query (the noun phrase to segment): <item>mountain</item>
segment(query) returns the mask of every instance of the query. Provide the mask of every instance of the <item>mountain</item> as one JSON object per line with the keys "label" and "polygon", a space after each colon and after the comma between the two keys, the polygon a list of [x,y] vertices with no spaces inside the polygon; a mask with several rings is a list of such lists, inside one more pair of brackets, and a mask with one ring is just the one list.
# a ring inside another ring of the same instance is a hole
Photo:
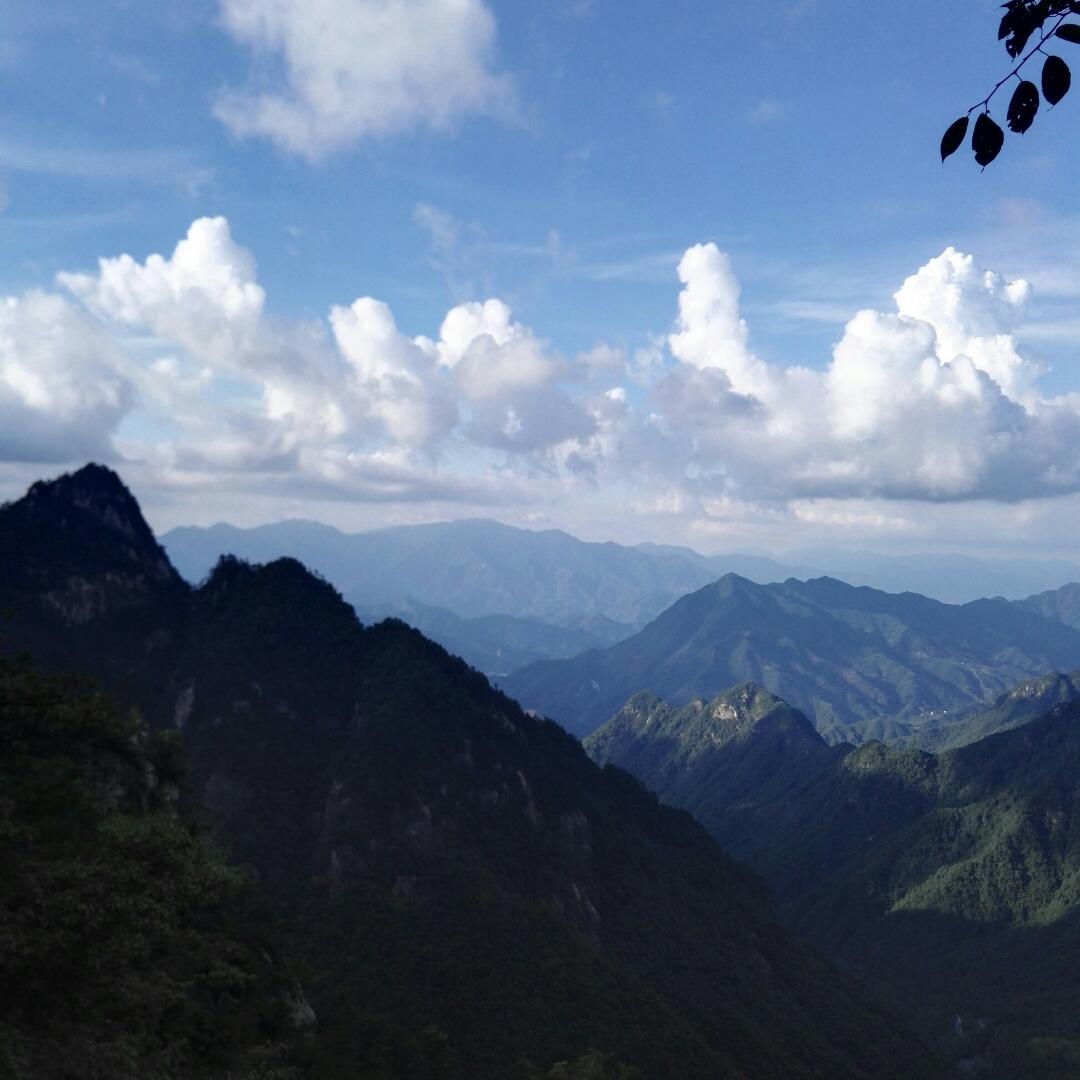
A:
{"label": "mountain", "polygon": [[1080,700],[1080,671],[1069,674],[1053,672],[1035,679],[1028,680],[1005,692],[988,705],[971,707],[934,718],[937,722],[926,725],[907,741],[913,746],[932,751],[955,749],[978,741],[992,734],[1022,726],[1049,712],[1057,705]]}
{"label": "mountain", "polygon": [[1076,628],[1080,628],[1080,584],[1070,583],[1057,589],[1046,591],[1017,602],[1019,607],[1045,617],[1050,618]]}
{"label": "mountain", "polygon": [[758,688],[742,686],[708,702],[674,708],[654,698],[635,698],[585,742],[596,761],[625,766],[672,805],[691,808],[723,845],[766,876],[785,918],[874,988],[961,1070],[1009,1080],[1080,1075],[1080,992],[1074,976],[1080,961],[1080,808],[1075,795],[1080,755],[1080,703],[1069,701],[1022,726],[940,755],[870,743],[861,747],[827,746],[798,713]]}
{"label": "mountain", "polygon": [[[98,676],[123,705],[136,704],[153,730],[179,731],[192,793],[216,840],[259,889],[308,971],[303,988],[318,1021],[310,1049],[311,1076],[500,1078],[512,1075],[520,1058],[546,1067],[599,1049],[653,1077],[896,1077],[937,1075],[935,1063],[867,994],[778,925],[760,881],[726,856],[687,814],[664,807],[622,771],[596,767],[573,738],[552,722],[532,718],[463,663],[397,620],[364,628],[337,591],[290,558],[259,567],[226,557],[195,590],[162,571],[159,548],[142,531],[134,501],[115,514],[118,479],[102,470],[86,470],[32,493],[40,512],[20,501],[0,509],[0,541],[15,558],[5,565],[0,607],[8,612],[8,641],[46,643],[47,662]],[[72,591],[103,599],[76,609],[62,601]],[[41,538],[58,559],[55,569],[36,549]],[[96,555],[86,567],[76,557],[83,542]],[[111,604],[113,573],[124,574]]]}
{"label": "mountain", "polygon": [[518,529],[490,520],[465,520],[435,524],[394,527],[351,535],[312,522],[294,521],[244,530],[221,524],[208,529],[174,528],[162,538],[168,553],[187,580],[200,580],[223,553],[262,562],[282,556],[295,557],[333,583],[351,604],[363,607],[414,600],[430,607],[444,608],[464,618],[506,615],[567,626],[585,617],[600,616],[631,629],[643,625],[678,597],[712,579],[712,572],[678,556],[653,556],[613,543],[587,543],[558,530],[533,531]]}
{"label": "mountain", "polygon": [[[819,568],[818,573],[889,592],[916,592],[948,603],[963,604],[979,598],[1000,596],[1018,601],[1030,594],[1080,580],[1080,563],[1064,560],[1041,560],[1021,558],[981,558],[957,554],[924,553],[894,556],[866,552],[811,548],[788,553],[787,560]],[[808,576],[797,572],[796,577]]]}
{"label": "mountain", "polygon": [[553,718],[582,736],[592,731],[634,694],[646,689],[675,704],[708,698],[739,682],[754,681],[806,712],[829,741],[907,736],[939,712],[986,701],[1017,681],[1052,670],[1068,670],[1080,662],[1080,631],[1029,612],[1003,600],[981,600],[957,607],[912,594],[893,595],[828,579],[760,585],[729,575],[679,600],[636,635],[604,650],[595,650],[569,660],[539,662],[512,674],[502,686],[528,708]]}
{"label": "mountain", "polygon": [[572,657],[590,649],[610,645],[624,638],[629,628],[597,618],[583,621],[587,627],[562,626],[505,615],[489,615],[466,619],[444,608],[435,608],[407,601],[356,608],[358,617],[365,622],[374,622],[389,618],[401,619],[490,677],[499,679],[514,670],[542,659]]}
{"label": "mountain", "polygon": [[[793,796],[850,750],[848,746],[828,746],[803,714],[756,684],[746,682],[707,701],[697,700],[678,708],[647,692],[632,697],[613,717],[583,741],[588,754],[601,765],[614,764],[638,778],[665,803],[685,809],[716,836],[723,836],[731,855],[777,874],[790,865],[798,874],[803,852],[789,850],[792,836],[801,823],[787,818],[788,807],[799,803]],[[836,853],[814,852],[819,864]]]}
{"label": "mountain", "polygon": [[177,811],[180,779],[174,738],[148,739],[135,723],[76,681],[44,677],[25,662],[0,657],[0,979],[8,990],[0,1004],[0,1074],[11,1080],[102,1078],[113,1080],[259,1080],[271,1074],[281,1080],[300,1080],[296,1067],[309,1013],[290,966],[283,959],[279,933],[252,899],[250,885]]}
{"label": "mountain", "polygon": [[821,569],[813,566],[787,565],[767,556],[735,553],[707,556],[688,547],[650,543],[642,543],[635,546],[636,550],[657,556],[672,556],[679,557],[709,570],[715,579],[727,573],[734,573],[753,581],[763,583],[786,580],[791,577],[804,579],[823,575]]}

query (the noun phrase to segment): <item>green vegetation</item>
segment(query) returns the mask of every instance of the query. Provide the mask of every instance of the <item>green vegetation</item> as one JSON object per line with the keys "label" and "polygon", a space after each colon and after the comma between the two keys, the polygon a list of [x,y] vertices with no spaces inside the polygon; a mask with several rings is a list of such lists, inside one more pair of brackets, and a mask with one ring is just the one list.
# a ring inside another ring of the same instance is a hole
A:
{"label": "green vegetation", "polygon": [[918,729],[904,741],[910,745],[936,752],[958,748],[978,741],[990,735],[1022,726],[1047,713],[1057,705],[1080,700],[1080,672],[1065,674],[1055,672],[1023,683],[1010,689],[986,706],[975,706],[945,714],[940,714]]}
{"label": "green vegetation", "polygon": [[1080,658],[1080,630],[1000,599],[953,606],[910,593],[894,595],[825,578],[760,586],[731,574],[678,601],[636,635],[609,648],[566,660],[540,662],[512,674],[502,685],[527,707],[557,720],[584,738],[635,694],[648,689],[674,705],[708,699],[739,683],[754,682],[803,711],[830,743],[906,736],[942,712],[985,703],[1024,678],[1074,667]]}
{"label": "green vegetation", "polygon": [[[0,1013],[0,1076],[16,1080],[45,1077],[114,1080],[270,1076],[263,1065],[281,1060],[289,1025],[287,1005],[291,988],[285,971],[270,960],[272,946],[265,918],[254,912],[246,883],[176,812],[175,739],[146,740],[136,726],[79,683],[42,677],[25,664],[0,658],[0,984],[6,988]],[[291,1075],[283,1064],[273,1075]]]}
{"label": "green vegetation", "polygon": [[[1080,704],[1066,701],[1036,720],[940,755],[874,743],[829,748],[796,711],[755,687],[739,687],[713,702],[674,708],[644,694],[632,700],[586,743],[594,758],[625,765],[672,804],[692,809],[720,842],[767,877],[784,918],[869,984],[945,1055],[1008,1080],[1077,1075],[1070,1062],[1080,1044],[1080,989],[1074,977],[1080,955],[1080,819],[1075,782],[1080,772]],[[1012,696],[1013,707],[1041,698],[1031,684]],[[1057,680],[1049,679],[1041,690],[1056,694]]]}

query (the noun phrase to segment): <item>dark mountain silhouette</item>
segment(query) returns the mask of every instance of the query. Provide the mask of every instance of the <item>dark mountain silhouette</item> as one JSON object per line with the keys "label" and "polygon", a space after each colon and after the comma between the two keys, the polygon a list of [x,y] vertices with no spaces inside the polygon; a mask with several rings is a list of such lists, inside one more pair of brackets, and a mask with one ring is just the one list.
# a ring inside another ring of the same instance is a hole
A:
{"label": "dark mountain silhouette", "polygon": [[709,698],[738,682],[753,681],[805,711],[830,742],[909,735],[940,712],[990,700],[1017,681],[1052,670],[1073,668],[1080,659],[1080,631],[1029,612],[1003,600],[981,600],[955,607],[914,594],[888,594],[826,578],[761,585],[729,575],[678,601],[631,639],[568,660],[539,662],[512,674],[502,685],[527,708],[552,717],[583,736],[593,730],[634,694],[647,689],[676,704]]}
{"label": "dark mountain silhouette", "polygon": [[[120,482],[91,468],[28,495],[46,514],[21,501],[0,509],[0,541],[15,557],[5,565],[0,608],[9,611],[8,641],[44,643],[47,662],[97,675],[122,702],[137,704],[153,728],[180,731],[192,789],[218,841],[257,884],[312,973],[304,986],[318,1019],[312,1075],[506,1077],[521,1057],[543,1066],[599,1048],[655,1077],[892,1077],[935,1074],[933,1062],[865,994],[777,924],[759,881],[728,858],[687,814],[664,808],[622,771],[602,769],[556,724],[532,718],[463,663],[397,620],[365,629],[335,589],[288,558],[260,567],[224,558],[197,590],[178,583],[133,506],[95,495]],[[50,599],[57,592],[99,598],[78,608]],[[38,537],[60,555],[58,569],[40,551]],[[95,554],[85,567],[77,557],[83,543]],[[434,1057],[417,1073],[416,1054]]]}

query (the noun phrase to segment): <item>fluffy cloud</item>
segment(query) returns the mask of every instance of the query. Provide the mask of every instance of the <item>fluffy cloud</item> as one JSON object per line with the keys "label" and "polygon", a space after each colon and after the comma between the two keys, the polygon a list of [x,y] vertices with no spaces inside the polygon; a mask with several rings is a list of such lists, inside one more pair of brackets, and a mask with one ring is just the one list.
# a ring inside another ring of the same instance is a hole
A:
{"label": "fluffy cloud", "polygon": [[1030,286],[978,270],[971,258],[949,249],[907,279],[896,295],[896,313],[861,311],[850,320],[828,366],[822,371],[762,364],[750,351],[748,330],[739,313],[739,289],[727,259],[711,244],[690,249],[679,266],[683,288],[671,351],[680,362],[657,387],[652,400],[669,440],[683,447],[673,458],[677,469],[692,461],[694,487],[775,499],[855,497],[1012,500],[1074,491],[1080,471],[1080,417],[1072,401],[1044,399],[1038,391],[1039,366],[1019,356],[1013,332],[1022,320]]}
{"label": "fluffy cloud", "polygon": [[1013,502],[1080,492],[1080,394],[1052,398],[1040,392],[1040,366],[1021,354],[1015,338],[1031,288],[980,270],[971,258],[948,249],[901,284],[893,312],[856,312],[823,367],[769,364],[754,355],[731,262],[713,245],[691,247],[678,266],[682,285],[672,332],[634,353],[602,344],[575,358],[562,357],[497,298],[453,306],[431,337],[406,333],[385,303],[369,296],[331,307],[325,320],[287,321],[273,317],[251,253],[235,241],[224,218],[197,220],[169,256],[102,258],[95,272],[57,276],[65,295],[34,292],[0,302],[0,461],[72,461],[119,454],[180,485],[218,482],[376,502],[513,501],[594,509],[602,502],[705,530],[736,520],[774,529],[789,525],[911,533],[919,504]]}
{"label": "fluffy cloud", "polygon": [[32,291],[23,296],[0,299],[0,460],[42,462],[112,456],[110,436],[132,404],[132,386],[122,372],[122,356],[112,340],[94,320],[62,297]]}
{"label": "fluffy cloud", "polygon": [[769,372],[748,350],[748,327],[739,314],[740,288],[728,258],[713,243],[691,247],[679,262],[678,275],[684,287],[680,295],[677,331],[668,338],[672,354],[683,363],[696,367],[720,369],[726,374],[735,393],[760,394],[768,388]]}
{"label": "fluffy cloud", "polygon": [[221,22],[230,35],[259,54],[279,58],[285,85],[222,92],[214,112],[235,134],[264,136],[290,152],[315,160],[350,142],[424,126],[443,129],[464,114],[504,110],[512,98],[510,83],[491,68],[497,25],[484,0],[221,0]]}
{"label": "fluffy cloud", "polygon": [[197,352],[209,352],[226,360],[246,354],[252,333],[262,314],[266,294],[255,280],[255,262],[251,253],[233,242],[228,222],[221,217],[197,219],[169,258],[154,253],[141,265],[128,255],[99,259],[97,275],[60,273],[57,281],[82,301],[93,314],[133,327],[146,327],[163,338],[175,341]]}
{"label": "fluffy cloud", "polygon": [[[457,489],[453,459],[465,470],[486,464],[475,455],[493,451],[505,453],[526,472],[550,469],[590,438],[596,426],[588,401],[566,389],[576,381],[570,368],[496,299],[459,305],[446,314],[437,339],[403,334],[386,304],[368,296],[331,308],[326,323],[290,323],[268,316],[252,253],[235,242],[225,218],[198,219],[169,256],[151,255],[143,263],[127,255],[99,260],[96,273],[58,274],[58,282],[83,305],[80,309],[56,296],[49,301],[77,313],[98,340],[108,343],[140,393],[142,426],[162,429],[170,467],[186,470],[300,473],[330,484],[373,468],[436,473]],[[150,448],[128,444],[128,450],[144,456]]]}
{"label": "fluffy cloud", "polygon": [[354,395],[366,403],[369,414],[381,421],[389,438],[398,443],[425,448],[434,447],[450,433],[458,421],[458,409],[450,388],[440,374],[432,345],[411,340],[399,333],[389,306],[370,298],[361,298],[348,308],[334,307],[330,315],[335,341],[354,375]]}

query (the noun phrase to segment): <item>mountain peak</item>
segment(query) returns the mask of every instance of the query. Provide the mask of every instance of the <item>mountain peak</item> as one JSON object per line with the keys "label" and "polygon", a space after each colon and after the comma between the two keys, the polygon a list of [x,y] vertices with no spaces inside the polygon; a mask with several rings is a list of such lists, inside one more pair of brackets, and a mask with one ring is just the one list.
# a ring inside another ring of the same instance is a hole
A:
{"label": "mountain peak", "polygon": [[24,497],[0,507],[0,599],[27,588],[68,624],[85,624],[102,616],[142,606],[161,595],[184,587],[143,516],[138,503],[114,471],[93,463],[72,473],[33,484]]}
{"label": "mountain peak", "polygon": [[38,481],[32,485],[23,499],[12,505],[21,506],[35,519],[52,516],[62,517],[66,509],[76,508],[89,514],[100,523],[132,540],[149,541],[158,547],[134,497],[117,474],[109,468],[95,463],[90,463],[74,472],[65,474],[50,481]]}
{"label": "mountain peak", "polygon": [[779,709],[793,711],[789,704],[755,682],[749,681],[737,685],[714,697],[705,707],[711,717],[715,720],[738,727],[748,727],[754,725],[767,716]]}
{"label": "mountain peak", "polygon": [[739,744],[780,741],[794,745],[812,744],[816,748],[825,746],[824,741],[806,717],[783,700],[753,682],[745,682],[732,687],[709,700],[696,699],[678,708],[651,693],[639,693],[627,701],[622,708],[584,742],[589,754],[601,762],[613,761],[629,769],[628,761],[639,751],[666,758],[669,766],[681,769],[726,747]]}

